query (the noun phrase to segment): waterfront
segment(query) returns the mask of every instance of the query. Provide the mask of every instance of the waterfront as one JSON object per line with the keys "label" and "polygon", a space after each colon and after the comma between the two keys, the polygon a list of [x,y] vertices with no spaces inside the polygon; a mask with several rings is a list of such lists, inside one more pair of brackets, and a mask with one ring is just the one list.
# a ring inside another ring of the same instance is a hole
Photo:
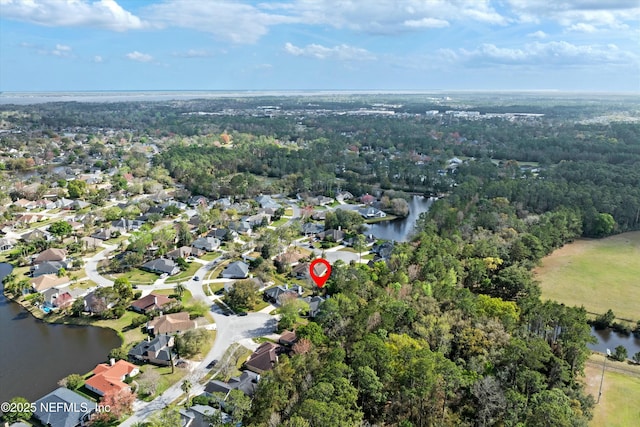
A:
{"label": "waterfront", "polygon": [[[0,401],[6,401],[15,396],[22,396],[32,401],[41,397],[56,388],[58,380],[72,373],[84,374],[94,368],[96,364],[105,361],[110,350],[120,345],[120,339],[113,330],[98,327],[51,324],[36,319],[20,305],[8,299],[0,292],[0,369]],[[12,267],[5,263],[0,263],[0,281],[11,272]]]}
{"label": "waterfront", "polygon": [[639,338],[632,334],[628,335],[620,334],[609,328],[607,329],[597,330],[592,327],[591,332],[593,336],[595,336],[598,342],[594,344],[588,344],[589,349],[605,354],[608,348],[613,353],[615,348],[620,345],[624,346],[627,350],[629,359],[632,358],[635,353],[640,352],[640,338]]}
{"label": "waterfront", "polygon": [[428,211],[435,199],[422,196],[416,196],[414,195],[409,203],[410,212],[408,216],[404,218],[397,219],[390,221],[384,221],[368,225],[366,233],[371,234],[376,238],[401,242],[408,241],[414,232],[415,224],[421,213]]}

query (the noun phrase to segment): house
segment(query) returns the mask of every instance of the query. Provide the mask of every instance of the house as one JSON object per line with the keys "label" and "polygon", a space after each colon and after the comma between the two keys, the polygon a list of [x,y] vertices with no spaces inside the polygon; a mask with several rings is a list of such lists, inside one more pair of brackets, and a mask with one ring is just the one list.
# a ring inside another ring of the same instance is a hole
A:
{"label": "house", "polygon": [[74,203],[74,200],[63,198],[59,198],[55,203],[57,208],[65,210],[71,210]]}
{"label": "house", "polygon": [[130,306],[132,310],[143,314],[151,311],[158,310],[160,311],[167,308],[177,302],[176,300],[165,295],[151,293],[137,300],[132,302]]}
{"label": "house", "polygon": [[256,200],[261,208],[270,208],[277,209],[281,207],[281,205],[273,200],[270,196],[266,195],[262,195],[256,198]]}
{"label": "house", "polygon": [[19,199],[12,203],[14,204],[12,205],[29,210],[37,208],[37,206],[36,202],[25,199]]}
{"label": "house", "polygon": [[192,242],[192,247],[210,252],[218,249],[221,243],[220,240],[215,237],[201,237]]}
{"label": "house", "polygon": [[376,208],[370,206],[368,207],[362,208],[358,210],[358,212],[362,217],[366,219],[373,218],[383,218],[387,216],[386,213]]}
{"label": "house", "polygon": [[345,234],[344,231],[340,230],[330,229],[318,234],[318,237],[323,240],[328,241],[337,242],[341,242],[344,238]]}
{"label": "house", "polygon": [[96,292],[91,292],[84,297],[84,311],[94,314],[99,314],[113,307],[114,303],[112,302],[108,302],[106,298],[102,296],[96,294]]}
{"label": "house", "polygon": [[285,294],[291,294],[296,296],[300,296],[304,293],[304,289],[298,285],[294,285],[290,287],[287,285],[279,285],[265,290],[263,294],[263,298],[267,301],[273,304],[279,303],[281,296]]}
{"label": "house", "polygon": [[252,229],[251,225],[247,222],[243,221],[237,221],[235,222],[231,222],[229,225],[229,229],[232,230],[238,234],[246,235],[250,235],[252,233]]}
{"label": "house", "polygon": [[260,375],[250,371],[243,371],[239,377],[233,377],[227,382],[217,380],[213,380],[208,383],[205,388],[205,395],[210,397],[214,395],[214,393],[223,393],[225,396],[224,401],[232,390],[236,389],[240,390],[249,397],[253,397],[257,388],[258,383],[260,379]]}
{"label": "house", "polygon": [[207,206],[208,202],[207,198],[201,195],[197,195],[189,198],[187,202],[187,205],[191,207],[203,206]]}
{"label": "house", "polygon": [[119,219],[121,220],[112,221],[111,226],[116,229],[122,233],[139,230],[145,222],[139,219],[135,219],[131,220],[124,218]]}
{"label": "house", "polygon": [[129,359],[133,361],[139,361],[145,363],[152,363],[158,365],[171,365],[172,359],[172,348],[174,345],[174,337],[170,335],[157,335],[155,338],[142,341],[131,349],[128,354]]}
{"label": "house", "polygon": [[307,255],[303,253],[297,249],[290,250],[279,255],[274,258],[274,263],[282,265],[290,265],[296,263],[300,260],[307,257]]}
{"label": "house", "polygon": [[227,197],[225,198],[221,198],[214,201],[214,205],[218,206],[224,209],[228,208],[232,205],[232,201]]}
{"label": "house", "polygon": [[35,278],[44,275],[57,275],[61,269],[65,269],[69,266],[66,262],[52,261],[47,261],[30,267],[30,271],[31,277]]}
{"label": "house", "polygon": [[376,197],[367,193],[367,194],[361,196],[360,200],[362,204],[369,205],[373,204],[376,200]]}
{"label": "house", "polygon": [[43,274],[31,280],[31,284],[35,292],[42,292],[48,289],[65,284],[69,283],[70,279],[67,277],[59,277],[55,274]]}
{"label": "house", "polygon": [[80,240],[82,243],[85,249],[95,249],[101,246],[102,242],[102,240],[98,238],[92,237],[87,237],[82,237]]}
{"label": "house", "polygon": [[303,280],[306,279],[310,277],[310,263],[306,262],[304,263],[300,263],[293,267],[292,266],[291,275],[295,278]]}
{"label": "house", "polygon": [[222,241],[232,241],[239,236],[238,235],[235,231],[229,229],[217,228],[217,229],[210,231],[207,235],[207,237],[214,237]]}
{"label": "house", "polygon": [[174,275],[179,273],[180,269],[176,263],[173,260],[165,258],[158,258],[142,265],[140,268],[154,273],[163,274]]}
{"label": "house", "polygon": [[320,296],[312,296],[302,299],[309,304],[308,318],[312,318],[316,317],[319,311],[321,303],[325,302],[325,298],[324,298]]}
{"label": "house", "polygon": [[347,200],[351,200],[355,198],[354,197],[353,194],[347,191],[341,191],[336,194],[336,200],[340,201],[338,202],[343,202]]}
{"label": "house", "polygon": [[34,260],[33,264],[40,264],[46,262],[56,261],[61,262],[66,260],[66,254],[67,256],[66,250],[57,248],[50,248],[41,252]]}
{"label": "house", "polygon": [[138,367],[129,362],[122,360],[116,362],[112,358],[109,364],[98,364],[93,371],[93,375],[85,381],[85,387],[101,396],[112,393],[116,394],[124,390],[130,390],[129,385],[124,382],[127,377],[131,378],[139,373]]}
{"label": "house", "polygon": [[73,293],[69,292],[62,292],[64,293],[59,293],[54,299],[52,303],[54,307],[61,309],[64,309],[70,307],[75,297],[74,297]]}
{"label": "house", "polygon": [[192,248],[188,246],[183,246],[181,247],[171,251],[166,254],[167,258],[171,259],[175,261],[179,258],[183,258],[183,259],[188,257],[191,256],[192,252]]}
{"label": "house", "polygon": [[31,232],[22,235],[21,239],[26,242],[29,243],[41,240],[49,241],[54,240],[54,236],[48,232],[36,229]]}
{"label": "house", "polygon": [[90,236],[94,238],[94,239],[98,239],[104,241],[111,239],[113,237],[117,237],[120,233],[119,229],[114,228],[110,227],[108,228],[99,228],[101,229]]}
{"label": "house", "polygon": [[[34,402],[35,410],[32,415],[44,426],[57,427],[75,427],[84,425],[90,419],[91,415],[96,409],[97,403],[90,400],[64,387],[60,387]],[[72,410],[50,410],[56,408],[72,408]]]}
{"label": "house", "polygon": [[390,259],[392,253],[395,245],[391,242],[387,241],[382,243],[373,245],[371,252],[375,254],[382,259]]}
{"label": "house", "polygon": [[297,342],[298,338],[295,332],[296,331],[290,331],[286,330],[281,333],[280,339],[279,337],[278,342],[278,343],[282,345],[290,347],[291,346]]}
{"label": "house", "polygon": [[248,216],[242,218],[242,222],[249,224],[253,228],[257,228],[263,225],[268,225],[271,221],[271,215],[264,213],[259,213],[254,215]]}
{"label": "house", "polygon": [[270,342],[263,342],[249,358],[244,365],[247,369],[259,374],[261,374],[269,370],[273,369],[278,361],[278,356],[287,350],[281,345]]}
{"label": "house", "polygon": [[166,334],[183,332],[197,327],[197,322],[194,320],[190,320],[188,312],[178,312],[157,317],[147,323],[147,331],[156,336],[162,334]]}
{"label": "house", "polygon": [[306,236],[315,235],[321,233],[325,230],[324,224],[313,222],[308,222],[303,224],[302,224],[301,228],[302,230],[302,234]]}
{"label": "house", "polygon": [[7,238],[0,238],[0,252],[11,250],[15,245],[15,241],[11,239]]}
{"label": "house", "polygon": [[179,410],[181,421],[180,427],[209,427],[213,425],[219,425],[211,423],[211,419],[216,417],[218,412],[220,413],[220,420],[223,424],[221,425],[233,425],[231,416],[212,407],[207,405],[195,404],[186,409]]}
{"label": "house", "polygon": [[249,267],[247,264],[241,261],[236,261],[227,265],[227,267],[222,271],[221,276],[222,278],[239,279],[244,279],[248,277]]}

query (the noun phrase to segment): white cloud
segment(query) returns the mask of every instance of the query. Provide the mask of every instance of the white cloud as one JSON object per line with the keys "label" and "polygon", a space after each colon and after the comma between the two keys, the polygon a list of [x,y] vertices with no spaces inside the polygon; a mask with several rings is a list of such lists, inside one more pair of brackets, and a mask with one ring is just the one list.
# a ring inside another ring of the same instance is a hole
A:
{"label": "white cloud", "polygon": [[635,26],[640,18],[640,2],[635,0],[507,0],[512,11],[521,22],[540,22],[544,20],[552,20],[567,28],[577,24],[590,25],[594,28],[603,27],[618,29],[627,29],[630,22]]}
{"label": "white cloud", "polygon": [[310,44],[304,47],[298,47],[288,42],[284,46],[285,51],[290,54],[296,56],[304,56],[319,59],[329,59],[348,60],[352,61],[357,60],[370,60],[375,59],[375,56],[367,50],[343,44],[332,47],[327,47],[317,44]]}
{"label": "white cloud", "polygon": [[71,54],[72,47],[65,45],[57,44],[55,48],[51,52],[53,55],[63,57],[69,57]]}
{"label": "white cloud", "polygon": [[17,20],[45,26],[79,26],[94,27],[116,31],[124,31],[132,29],[145,28],[148,24],[124,9],[114,0],[101,0],[90,2],[86,0],[0,0],[3,18]]}
{"label": "white cloud", "polygon": [[256,7],[227,0],[223,0],[212,2],[198,1],[164,0],[162,3],[150,6],[146,9],[146,13],[155,24],[165,27],[180,27],[210,33],[218,38],[231,41],[235,43],[254,43],[267,33],[270,26],[289,22],[296,22],[296,19],[288,16],[265,13]]}
{"label": "white cloud", "polygon": [[589,33],[593,33],[597,31],[597,29],[594,25],[583,23],[578,23],[572,25],[568,27],[568,30],[571,31]]}
{"label": "white cloud", "polygon": [[95,63],[100,63],[104,62],[104,61],[103,57],[99,55],[95,55],[92,60]]}
{"label": "white cloud", "polygon": [[189,49],[189,50],[182,52],[177,52],[173,53],[173,56],[177,57],[188,58],[200,58],[209,57],[213,56],[213,53],[207,50],[203,49]]}
{"label": "white cloud", "polygon": [[638,64],[640,56],[633,52],[621,50],[615,45],[576,45],[563,41],[556,41],[545,43],[537,42],[526,44],[521,48],[502,48],[492,44],[484,44],[474,50],[467,50],[463,49],[448,52],[449,59],[454,54],[454,59],[467,65],[481,67],[499,64],[506,65],[531,65],[567,67],[591,64],[614,65],[623,65]]}
{"label": "white cloud", "polygon": [[492,24],[506,24],[506,18],[499,14],[491,5],[489,0],[405,0],[401,2],[385,0],[295,0],[291,3],[279,3],[271,5],[270,9],[277,9],[279,4],[282,11],[291,11],[305,23],[310,24],[325,25],[337,28],[345,28],[360,32],[390,34],[412,30],[413,31],[429,28],[439,28],[447,26],[453,21],[466,22],[470,20]]}
{"label": "white cloud", "polygon": [[538,30],[538,31],[531,33],[527,34],[528,38],[529,37],[540,39],[544,39],[548,37],[548,36],[544,31]]}
{"label": "white cloud", "polygon": [[133,52],[128,53],[125,55],[128,59],[139,62],[150,62],[154,59],[151,55],[142,53],[137,51],[133,51]]}
{"label": "white cloud", "polygon": [[408,20],[404,21],[404,26],[411,28],[440,28],[449,26],[449,22],[445,20],[438,19],[426,17],[418,20]]}

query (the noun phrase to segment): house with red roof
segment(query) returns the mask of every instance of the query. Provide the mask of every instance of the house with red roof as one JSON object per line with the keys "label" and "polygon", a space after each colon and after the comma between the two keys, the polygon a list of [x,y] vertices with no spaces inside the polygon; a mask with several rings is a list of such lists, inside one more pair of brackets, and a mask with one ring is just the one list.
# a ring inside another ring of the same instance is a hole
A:
{"label": "house with red roof", "polygon": [[165,295],[159,294],[151,293],[131,303],[131,308],[135,311],[141,313],[145,313],[156,310],[160,311],[170,306],[176,302],[176,300]]}
{"label": "house with red roof", "polygon": [[101,396],[112,393],[116,394],[124,390],[130,390],[130,386],[124,382],[127,377],[133,377],[139,373],[138,366],[123,360],[115,362],[112,358],[110,364],[98,364],[93,371],[93,376],[86,380],[85,385],[88,389]]}

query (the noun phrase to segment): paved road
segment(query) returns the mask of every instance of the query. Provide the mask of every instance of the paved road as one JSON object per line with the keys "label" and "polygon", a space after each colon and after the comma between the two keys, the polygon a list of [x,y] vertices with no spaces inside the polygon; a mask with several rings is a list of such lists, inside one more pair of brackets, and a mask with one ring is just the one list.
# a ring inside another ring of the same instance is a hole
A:
{"label": "paved road", "polygon": [[[201,394],[204,390],[204,386],[199,383],[200,379],[208,372],[206,365],[215,359],[220,360],[227,348],[232,344],[241,340],[272,334],[275,330],[277,321],[275,317],[264,313],[250,313],[246,316],[224,316],[216,305],[212,305],[212,311],[217,327],[217,334],[216,339],[210,351],[200,364],[192,368],[191,372],[184,377],[192,383],[191,395]],[[150,402],[136,401],[134,405],[134,414],[124,422],[119,425],[122,427],[131,427],[137,422],[144,421],[151,417],[154,412],[161,410],[180,397],[183,393],[180,387],[183,381],[179,382],[170,387],[160,396]]]}
{"label": "paved road", "polygon": [[105,245],[103,250],[99,252],[87,261],[85,265],[85,270],[88,278],[100,286],[113,286],[113,281],[109,280],[102,276],[98,272],[98,263],[102,260],[106,259],[109,253],[117,249],[117,245]]}

